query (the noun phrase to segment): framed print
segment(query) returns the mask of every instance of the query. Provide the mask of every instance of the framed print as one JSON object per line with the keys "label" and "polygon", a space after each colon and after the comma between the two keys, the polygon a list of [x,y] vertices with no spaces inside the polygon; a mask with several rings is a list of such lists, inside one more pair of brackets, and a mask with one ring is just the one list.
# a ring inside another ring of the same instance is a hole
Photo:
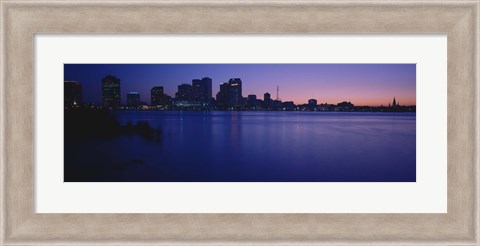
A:
{"label": "framed print", "polygon": [[370,244],[419,245],[434,244],[479,245],[478,163],[479,1],[307,1],[147,1],[7,1],[1,1],[1,235],[1,245],[212,244]]}
{"label": "framed print", "polygon": [[[36,50],[37,119],[36,212],[62,213],[147,212],[170,213],[176,212],[243,213],[443,213],[447,211],[447,176],[446,145],[446,110],[427,110],[445,106],[447,85],[446,60],[446,35],[303,35],[295,37],[284,35],[105,35],[101,36],[37,34],[35,38]],[[64,75],[66,104],[62,109],[62,87],[49,86],[53,74]],[[112,80],[119,102],[115,109],[102,104],[111,89]],[[144,101],[158,88],[163,89],[162,97],[167,99],[160,106]],[[96,207],[76,206],[95,195]],[[212,95],[199,98],[202,83]],[[92,57],[102,57],[101,63],[92,63]],[[184,51],[190,56],[173,60]],[[154,193],[163,199],[140,195]],[[64,127],[64,136],[55,133]],[[127,102],[134,96],[136,105]],[[124,50],[121,58],[116,50]],[[109,121],[108,128],[99,130]],[[258,89],[264,96],[259,100]],[[64,148],[63,156],[57,152]],[[434,138],[435,142],[425,141]],[[256,203],[243,203],[252,200]]]}

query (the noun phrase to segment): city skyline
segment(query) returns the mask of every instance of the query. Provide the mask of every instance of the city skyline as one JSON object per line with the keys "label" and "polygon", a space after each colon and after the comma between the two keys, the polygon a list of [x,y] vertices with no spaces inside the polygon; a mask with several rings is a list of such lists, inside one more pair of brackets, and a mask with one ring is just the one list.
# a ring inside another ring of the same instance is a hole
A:
{"label": "city skyline", "polygon": [[277,85],[280,89],[279,99],[283,101],[292,101],[296,104],[307,104],[309,99],[315,99],[320,103],[336,103],[344,101],[351,101],[357,105],[370,106],[387,106],[393,96],[403,105],[410,106],[416,105],[416,64],[411,64],[64,64],[64,80],[71,80],[79,82],[83,87],[83,103],[94,103],[102,106],[102,79],[111,74],[121,80],[121,103],[126,104],[128,92],[138,92],[141,96],[140,100],[150,104],[150,92],[152,88],[159,86],[163,87],[164,93],[174,98],[180,84],[190,84],[197,79],[208,77],[212,79],[212,98],[218,93],[221,85],[233,78],[241,78],[243,82],[243,89],[242,96],[255,95],[258,99],[263,98],[264,93],[269,93],[272,99],[276,99]]}

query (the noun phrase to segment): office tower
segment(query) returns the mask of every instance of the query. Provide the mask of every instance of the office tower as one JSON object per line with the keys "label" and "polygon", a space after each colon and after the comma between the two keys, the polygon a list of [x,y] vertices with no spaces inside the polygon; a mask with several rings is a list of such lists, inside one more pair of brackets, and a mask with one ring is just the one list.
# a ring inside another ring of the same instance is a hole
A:
{"label": "office tower", "polygon": [[315,99],[309,99],[308,101],[308,105],[311,107],[316,107],[317,105],[317,100]]}
{"label": "office tower", "polygon": [[199,101],[201,97],[201,93],[203,88],[202,87],[202,80],[198,79],[193,79],[192,81],[192,85],[193,99]]}
{"label": "office tower", "polygon": [[193,88],[192,85],[188,84],[182,84],[178,86],[178,90],[175,96],[177,101],[192,101],[194,98]]}
{"label": "office tower", "polygon": [[140,104],[140,94],[137,92],[131,92],[127,93],[127,106],[132,107],[138,107]]}
{"label": "office tower", "polygon": [[208,77],[204,77],[203,79],[202,77],[202,82],[204,85],[205,89],[203,90],[204,92],[205,100],[212,100],[212,79]]}
{"label": "office tower", "polygon": [[229,83],[228,94],[228,98],[227,102],[228,106],[243,106],[242,86],[242,82],[240,78],[233,78],[229,80],[228,85]]}
{"label": "office tower", "polygon": [[121,100],[120,99],[120,79],[116,78],[115,76],[109,75],[102,79],[102,91],[103,103],[103,107],[110,108],[118,108],[120,105]]}
{"label": "office tower", "polygon": [[227,106],[228,98],[228,92],[229,84],[227,83],[224,83],[220,84],[220,89],[218,93],[216,95],[216,102],[217,106],[218,106],[222,107]]}
{"label": "office tower", "polygon": [[64,106],[67,107],[71,107],[80,106],[82,103],[82,89],[81,84],[80,84],[76,81],[64,81]]}
{"label": "office tower", "polygon": [[207,77],[200,79],[193,79],[192,82],[193,92],[194,96],[194,100],[201,101],[210,101],[212,98],[212,79]]}
{"label": "office tower", "polygon": [[151,105],[154,106],[162,105],[162,100],[164,96],[164,90],[162,86],[156,86],[158,87],[153,87],[151,90]]}

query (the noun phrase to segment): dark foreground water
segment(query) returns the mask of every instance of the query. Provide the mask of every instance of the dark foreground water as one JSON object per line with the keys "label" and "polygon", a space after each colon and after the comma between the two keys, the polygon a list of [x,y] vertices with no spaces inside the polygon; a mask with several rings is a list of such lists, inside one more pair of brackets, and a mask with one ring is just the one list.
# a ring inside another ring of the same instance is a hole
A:
{"label": "dark foreground water", "polygon": [[379,182],[416,182],[416,113],[410,113],[282,112],[227,112],[155,111],[120,111],[115,113],[123,126],[130,120],[133,124],[139,121],[146,121],[154,128],[158,128],[158,136],[150,140],[138,135],[124,135],[102,140],[95,139],[69,142],[65,141],[65,181],[106,181],[209,182],[357,182],[362,181]]}

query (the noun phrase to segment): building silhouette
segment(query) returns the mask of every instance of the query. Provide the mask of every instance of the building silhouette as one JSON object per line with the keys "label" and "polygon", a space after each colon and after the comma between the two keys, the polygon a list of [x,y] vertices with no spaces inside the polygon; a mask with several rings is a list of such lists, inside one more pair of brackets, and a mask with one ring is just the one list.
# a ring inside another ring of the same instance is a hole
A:
{"label": "building silhouette", "polygon": [[151,104],[152,106],[156,106],[161,105],[161,102],[164,95],[164,88],[161,86],[156,86],[151,89]]}
{"label": "building silhouette", "polygon": [[257,103],[257,99],[256,95],[248,95],[247,97],[247,101],[246,103],[247,107],[254,108],[258,106]]}
{"label": "building silhouette", "polygon": [[283,110],[285,110],[289,111],[294,110],[296,105],[295,105],[293,101],[287,101],[282,103]]}
{"label": "building silhouette", "polygon": [[[388,107],[380,106],[356,106],[349,101],[345,101],[335,104],[330,104],[326,103],[318,104],[317,99],[309,99],[306,104],[297,105],[292,101],[272,100],[270,93],[266,92],[263,96],[263,100],[257,98],[256,94],[251,94],[246,97],[242,96],[242,80],[239,78],[232,78],[227,82],[221,84],[215,100],[212,96],[212,79],[207,77],[200,79],[193,79],[191,84],[180,84],[176,93],[174,99],[164,93],[164,88],[161,86],[152,87],[150,94],[151,98],[151,105],[156,107],[156,109],[167,110],[185,109],[190,110],[254,110],[295,111],[319,111],[372,112],[416,112],[416,106],[401,106],[394,96],[392,103],[388,103]],[[110,108],[118,108],[121,106],[120,101],[120,79],[112,75],[107,75],[102,80],[102,87],[103,107]],[[81,105],[82,101],[82,87],[77,81],[64,81],[64,101],[65,107],[73,107]],[[146,104],[140,101],[140,94],[137,92],[129,92],[127,95],[127,107],[138,107]],[[277,99],[278,97],[279,88],[277,85]]]}
{"label": "building silhouette", "polygon": [[73,107],[80,106],[82,103],[82,89],[81,84],[76,81],[64,81],[64,106],[67,107]]}
{"label": "building silhouette", "polygon": [[140,106],[140,94],[137,92],[131,92],[127,93],[127,106],[130,107],[136,107]]}
{"label": "building silhouette", "polygon": [[231,78],[228,82],[220,84],[220,89],[219,91],[216,95],[216,103],[217,107],[238,107],[243,106],[245,105],[243,96],[242,95],[242,82],[240,78]]}
{"label": "building silhouette", "polygon": [[[211,107],[211,99],[209,100],[199,100],[200,96],[197,92],[199,87],[194,87],[193,85],[187,84],[183,84],[178,86],[178,90],[176,94],[175,100],[173,100],[173,105],[177,107],[186,108],[203,109],[207,109]],[[198,80],[194,80],[196,85],[198,85]],[[204,82],[199,82],[202,83]]]}
{"label": "building silhouette", "polygon": [[177,94],[176,92],[175,97],[176,101],[193,101],[194,99],[194,93],[192,85],[188,84],[182,84],[178,86]]}
{"label": "building silhouette", "polygon": [[194,79],[192,80],[192,84],[194,96],[194,100],[201,101],[211,101],[212,97],[212,79],[207,77],[205,77],[201,79]]}
{"label": "building silhouette", "polygon": [[227,102],[227,106],[231,107],[242,106],[243,106],[242,86],[242,82],[240,78],[231,78],[228,83],[228,94],[227,92],[228,97]]}
{"label": "building silhouette", "polygon": [[354,110],[354,103],[353,105],[350,101],[346,102],[348,101],[343,101],[339,103],[338,102],[336,109],[337,110],[345,111],[349,111]]}
{"label": "building silhouette", "polygon": [[308,101],[308,105],[311,107],[316,107],[317,105],[317,100],[315,99],[309,99]]}
{"label": "building silhouette", "polygon": [[171,98],[171,97],[165,94],[164,95],[164,90],[162,86],[156,86],[151,89],[151,105],[154,106],[165,106],[170,104]]}
{"label": "building silhouette", "polygon": [[218,87],[220,87],[219,91],[216,95],[216,105],[219,107],[227,107],[228,97],[229,84],[227,83],[223,83]]}
{"label": "building silhouette", "polygon": [[264,95],[264,108],[267,108],[271,107],[271,100],[272,102],[271,96],[267,91]]}
{"label": "building silhouette", "polygon": [[390,112],[396,111],[400,112],[405,111],[413,111],[412,107],[401,106],[394,96],[392,104],[389,103],[388,111],[392,111]]}
{"label": "building silhouette", "polygon": [[103,107],[110,108],[116,108],[120,107],[121,100],[120,97],[120,79],[116,78],[115,76],[109,75],[102,79],[102,89]]}

